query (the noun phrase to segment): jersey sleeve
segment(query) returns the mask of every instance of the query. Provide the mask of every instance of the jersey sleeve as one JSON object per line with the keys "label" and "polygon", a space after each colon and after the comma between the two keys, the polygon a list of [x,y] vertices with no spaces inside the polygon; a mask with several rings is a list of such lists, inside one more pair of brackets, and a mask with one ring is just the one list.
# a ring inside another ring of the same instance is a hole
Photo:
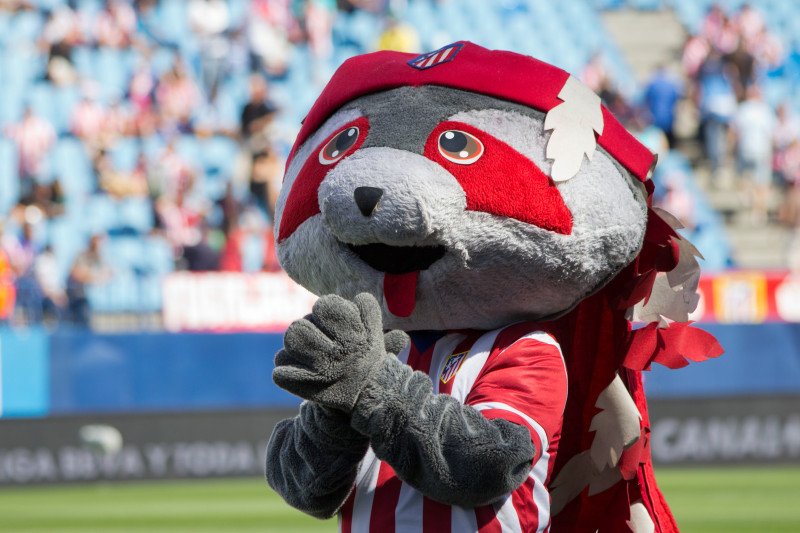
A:
{"label": "jersey sleeve", "polygon": [[567,374],[560,347],[552,336],[540,330],[532,329],[529,323],[527,328],[517,327],[508,328],[499,335],[483,369],[464,403],[479,411],[488,419],[501,418],[526,427],[536,448],[535,462],[544,450],[560,436],[564,408],[567,396]]}

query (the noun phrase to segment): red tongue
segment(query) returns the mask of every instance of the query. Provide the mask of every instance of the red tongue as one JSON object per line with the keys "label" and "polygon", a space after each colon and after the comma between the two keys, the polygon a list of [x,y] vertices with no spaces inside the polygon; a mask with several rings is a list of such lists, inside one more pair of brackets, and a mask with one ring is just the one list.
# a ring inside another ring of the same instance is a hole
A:
{"label": "red tongue", "polygon": [[403,274],[395,274],[385,273],[383,290],[386,302],[389,311],[394,315],[400,317],[408,317],[413,312],[415,305],[416,288],[419,271],[414,271]]}

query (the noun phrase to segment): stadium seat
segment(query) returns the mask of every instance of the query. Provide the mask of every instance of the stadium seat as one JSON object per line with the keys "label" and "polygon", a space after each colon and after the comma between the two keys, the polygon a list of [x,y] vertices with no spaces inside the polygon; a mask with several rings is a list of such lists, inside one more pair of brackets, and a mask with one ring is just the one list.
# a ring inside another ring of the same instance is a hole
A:
{"label": "stadium seat", "polygon": [[141,149],[141,143],[137,138],[131,137],[122,137],[115,142],[110,153],[115,169],[122,172],[131,172],[136,166]]}
{"label": "stadium seat", "polygon": [[53,177],[59,179],[68,201],[84,197],[93,192],[95,185],[95,180],[90,162],[84,146],[76,137],[63,137],[58,142],[52,153],[51,166]]}
{"label": "stadium seat", "polygon": [[127,197],[119,200],[117,204],[118,216],[116,223],[117,229],[126,233],[133,232],[143,234],[147,232],[153,228],[154,218],[153,209],[149,197]]}
{"label": "stadium seat", "polygon": [[0,136],[0,213],[8,213],[13,206],[18,202],[20,193],[19,188],[19,181],[17,163],[17,150],[15,145],[10,141]]}

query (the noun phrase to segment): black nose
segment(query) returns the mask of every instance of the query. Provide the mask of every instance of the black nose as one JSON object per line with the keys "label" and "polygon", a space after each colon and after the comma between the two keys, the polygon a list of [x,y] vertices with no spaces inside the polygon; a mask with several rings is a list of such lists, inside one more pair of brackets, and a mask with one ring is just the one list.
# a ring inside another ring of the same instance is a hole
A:
{"label": "black nose", "polygon": [[354,199],[361,213],[366,217],[370,217],[375,210],[383,194],[383,190],[379,188],[365,186],[363,187],[357,187],[354,191]]}

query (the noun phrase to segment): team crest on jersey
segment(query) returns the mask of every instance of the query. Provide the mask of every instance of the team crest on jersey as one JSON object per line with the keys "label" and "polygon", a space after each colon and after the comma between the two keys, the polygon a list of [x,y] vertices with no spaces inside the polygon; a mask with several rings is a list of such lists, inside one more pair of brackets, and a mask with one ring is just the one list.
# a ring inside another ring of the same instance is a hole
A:
{"label": "team crest on jersey", "polygon": [[424,70],[453,60],[463,45],[463,43],[453,43],[435,51],[423,54],[409,61],[408,64],[413,67],[420,70]]}
{"label": "team crest on jersey", "polygon": [[459,370],[469,351],[465,351],[457,354],[450,355],[445,363],[440,376],[441,383],[447,383]]}

